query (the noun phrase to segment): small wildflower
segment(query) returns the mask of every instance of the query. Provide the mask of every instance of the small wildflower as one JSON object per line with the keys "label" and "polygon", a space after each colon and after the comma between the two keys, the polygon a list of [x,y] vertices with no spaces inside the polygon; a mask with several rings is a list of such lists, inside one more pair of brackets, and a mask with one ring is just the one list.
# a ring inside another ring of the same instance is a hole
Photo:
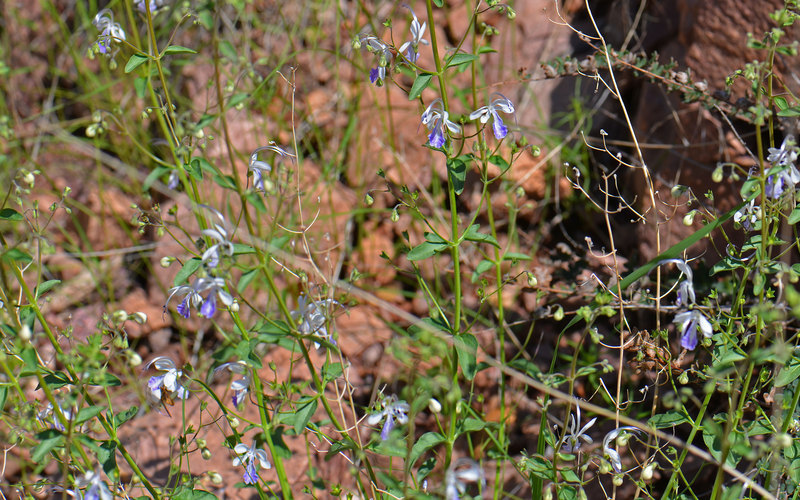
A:
{"label": "small wildflower", "polygon": [[113,12],[109,9],[103,9],[96,14],[93,23],[100,32],[97,39],[97,48],[100,53],[113,58],[116,52],[110,52],[112,46],[112,42],[117,41],[124,41],[126,37],[125,33],[121,26],[113,20]]}
{"label": "small wildflower", "polygon": [[378,38],[372,35],[367,35],[361,38],[359,46],[365,46],[369,52],[376,54],[378,58],[378,65],[370,70],[369,78],[372,83],[378,86],[383,85],[386,75],[386,69],[394,56],[389,46]]}
{"label": "small wildflower", "polygon": [[800,173],[794,164],[798,157],[798,153],[793,141],[787,137],[782,143],[780,148],[769,148],[767,160],[772,163],[775,167],[784,167],[782,170],[769,176],[766,181],[765,190],[765,194],[768,198],[777,199],[781,196],[786,189],[794,187],[800,180]]}
{"label": "small wildflower", "polygon": [[713,329],[711,324],[699,310],[695,309],[683,312],[676,315],[673,322],[680,324],[681,334],[681,346],[686,349],[691,350],[696,348],[698,342],[697,335],[698,326],[702,334],[706,337],[711,337],[713,333]]}
{"label": "small wildflower", "polygon": [[621,459],[619,453],[611,447],[612,442],[616,439],[619,434],[623,432],[633,432],[638,433],[639,429],[632,427],[622,427],[613,430],[606,435],[603,440],[603,453],[609,460],[615,472],[620,473],[622,469]]}
{"label": "small wildflower", "polygon": [[443,102],[441,98],[436,98],[428,107],[422,115],[421,119],[421,123],[425,125],[430,132],[428,139],[430,146],[437,148],[443,147],[445,143],[445,128],[452,133],[461,133],[461,127],[450,120],[448,112],[444,110]]}
{"label": "small wildflower", "polygon": [[83,477],[76,481],[76,486],[83,488],[86,487],[84,497],[83,495],[84,500],[113,500],[113,495],[104,481],[103,482],[99,472],[92,471],[88,471]]}
{"label": "small wildflower", "polygon": [[748,204],[734,214],[734,222],[739,225],[747,231],[752,231],[755,227],[756,223],[761,219],[761,207],[755,204],[755,200],[751,200]]}
{"label": "small wildflower", "polygon": [[172,397],[177,397],[181,399],[187,399],[191,393],[182,385],[183,371],[178,369],[171,359],[163,356],[158,356],[145,365],[144,370],[147,371],[152,365],[157,371],[165,373],[150,377],[148,381],[148,388],[153,398],[160,401],[171,401]]}
{"label": "small wildflower", "polygon": [[187,285],[181,285],[172,288],[169,290],[170,294],[163,307],[165,315],[170,299],[177,294],[184,295],[185,297],[177,307],[176,309],[178,313],[186,319],[190,318],[190,310],[191,306],[197,307],[203,303],[203,299],[195,287]]}
{"label": "small wildflower", "polygon": [[221,213],[212,207],[203,205],[203,206],[219,219],[219,223],[215,222],[213,228],[203,230],[201,233],[210,238],[216,242],[205,251],[202,256],[202,261],[210,268],[215,268],[219,264],[221,257],[221,251],[231,257],[234,252],[234,245],[229,239],[229,226],[227,221]]}
{"label": "small wildflower", "polygon": [[264,193],[266,192],[264,184],[264,174],[272,171],[272,166],[268,163],[257,158],[260,151],[271,151],[278,154],[282,158],[288,157],[292,159],[295,157],[283,149],[277,146],[271,144],[266,146],[260,147],[252,152],[248,169],[253,175],[253,184],[254,188]]}
{"label": "small wildflower", "polygon": [[211,318],[215,316],[217,309],[217,295],[225,306],[231,306],[233,302],[233,297],[224,289],[225,283],[224,278],[206,277],[198,279],[194,287],[199,294],[209,290],[208,294],[203,300],[200,309],[200,315],[206,318]]}
{"label": "small wildflower", "polygon": [[446,489],[445,498],[448,500],[459,500],[461,495],[466,492],[466,483],[480,483],[482,489],[485,485],[485,478],[483,470],[478,463],[469,458],[460,458],[453,463],[448,469],[446,473]]}
{"label": "small wildflower", "polygon": [[419,44],[428,45],[429,42],[423,38],[425,33],[427,23],[420,23],[413,9],[408,4],[403,4],[403,7],[407,8],[411,13],[413,18],[410,29],[412,40],[406,42],[399,48],[399,52],[411,63],[415,63],[418,59],[420,55],[418,51]]}
{"label": "small wildflower", "polygon": [[[324,339],[337,346],[337,344],[331,333],[327,329],[326,324],[332,308],[341,304],[332,299],[326,299],[315,301],[306,301],[305,297],[301,295],[298,299],[298,306],[297,310],[291,312],[292,317],[298,322],[298,332],[304,335],[315,335]],[[315,348],[320,349],[320,343],[314,342]]]}
{"label": "small wildflower", "polygon": [[395,394],[381,401],[382,410],[368,416],[367,421],[368,425],[375,425],[385,419],[384,424],[380,436],[382,441],[386,441],[395,424],[395,420],[401,424],[407,423],[408,419],[407,414],[410,409],[409,404],[402,400],[398,400]]}
{"label": "small wildflower", "polygon": [[151,13],[156,12],[160,8],[166,5],[167,0],[150,0],[146,2],[143,0],[136,0],[136,7],[138,11],[145,13],[147,12],[148,6]]}
{"label": "small wildflower", "polygon": [[693,286],[693,273],[691,268],[685,260],[679,259],[669,259],[659,262],[659,265],[671,263],[674,263],[686,279],[679,284],[676,301],[676,305],[679,307],[683,305],[695,304],[696,300],[696,296]]}
{"label": "small wildflower", "polygon": [[180,181],[179,176],[177,172],[177,170],[172,170],[169,176],[167,184],[167,188],[171,190],[175,190],[178,186]]}
{"label": "small wildflower", "polygon": [[597,418],[592,418],[588,423],[578,430],[578,426],[581,419],[580,406],[576,405],[576,417],[570,414],[563,443],[561,445],[561,451],[567,453],[573,453],[579,450],[583,442],[590,445],[593,441],[592,438],[586,434],[589,428],[596,422]]}
{"label": "small wildflower", "polygon": [[508,130],[497,111],[501,111],[506,114],[514,115],[515,111],[513,103],[506,97],[499,93],[492,94],[498,98],[493,99],[488,106],[484,106],[472,112],[469,116],[469,120],[474,120],[479,119],[483,125],[492,117],[492,127],[495,137],[499,140],[504,138],[508,134]]}
{"label": "small wildflower", "polygon": [[257,447],[254,440],[250,447],[242,443],[237,444],[234,448],[234,451],[238,456],[233,459],[233,466],[244,465],[245,469],[243,479],[245,484],[256,484],[259,478],[258,473],[259,468],[270,469],[271,465],[268,460],[268,456],[266,451]]}
{"label": "small wildflower", "polygon": [[[65,433],[66,430],[59,417],[55,413],[52,403],[48,403],[46,407],[42,411],[37,414],[37,418],[42,422],[46,422],[52,414],[52,428]],[[60,404],[58,406],[61,413],[67,422],[71,422],[73,418],[73,413],[71,410],[63,408]]]}
{"label": "small wildflower", "polygon": [[247,369],[247,365],[242,361],[223,363],[213,371],[215,375],[226,369],[232,373],[244,375],[240,378],[236,379],[231,382],[230,387],[233,392],[232,399],[234,407],[238,407],[244,400],[249,391],[250,381],[250,376]]}

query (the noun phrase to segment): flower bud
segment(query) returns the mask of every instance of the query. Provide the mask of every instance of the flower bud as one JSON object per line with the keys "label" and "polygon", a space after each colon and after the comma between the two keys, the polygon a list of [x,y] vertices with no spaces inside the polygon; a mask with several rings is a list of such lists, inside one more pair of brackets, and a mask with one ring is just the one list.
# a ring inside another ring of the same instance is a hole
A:
{"label": "flower bud", "polygon": [[229,306],[230,311],[236,313],[239,311],[240,307],[238,301],[239,300],[234,299],[234,300],[230,307]]}
{"label": "flower bud", "polygon": [[237,428],[240,424],[240,422],[238,418],[234,416],[228,416],[228,419],[231,427],[233,428]]}
{"label": "flower bud", "polygon": [[199,448],[206,448],[207,446],[207,441],[203,438],[198,438],[197,437],[196,442]]}
{"label": "flower bud", "polygon": [[160,264],[162,268],[168,268],[175,259],[174,257],[166,256],[160,260]]}
{"label": "flower bud", "polygon": [[641,475],[641,479],[646,482],[651,480],[653,477],[656,464],[654,462],[649,464],[642,469]]}
{"label": "flower bud", "polygon": [[516,17],[516,12],[513,8],[509,7],[507,7],[507,12],[506,14],[508,19],[510,20],[514,20]]}
{"label": "flower bud", "polygon": [[374,202],[374,199],[368,192],[365,196],[364,201],[367,206],[371,206]]}
{"label": "flower bud", "polygon": [[693,223],[696,212],[697,211],[693,210],[689,212],[683,217],[683,224],[686,226],[691,226]]}
{"label": "flower bud", "polygon": [[564,316],[564,312],[563,308],[559,305],[558,305],[553,317],[555,321],[559,321],[563,320]]}
{"label": "flower bud", "polygon": [[115,336],[113,339],[112,344],[118,349],[122,350],[126,349],[130,346],[126,337],[121,335],[122,336]]}
{"label": "flower bud", "polygon": [[688,377],[688,373],[685,371],[680,374],[678,378],[678,382],[683,385],[688,384],[689,380]]}
{"label": "flower bud", "polygon": [[720,165],[713,171],[712,176],[712,181],[716,183],[718,183],[722,181],[724,172],[723,171],[723,167]]}
{"label": "flower bud", "polygon": [[31,328],[26,324],[23,324],[21,329],[19,333],[19,338],[24,341],[30,341],[32,334]]}
{"label": "flower bud", "polygon": [[136,312],[131,315],[131,319],[138,324],[142,325],[146,323],[147,321],[147,317],[146,313],[142,312]]}
{"label": "flower bud", "polygon": [[612,483],[616,486],[618,487],[622,485],[623,483],[623,478],[622,474],[616,474],[613,478]]}
{"label": "flower bud", "polygon": [[433,413],[437,414],[441,412],[442,408],[441,404],[438,400],[434,398],[430,398],[428,405],[428,408],[431,413]]}
{"label": "flower bud", "polygon": [[208,476],[212,484],[219,485],[223,484],[223,477],[218,472],[214,471],[210,471],[209,473],[208,471]]}
{"label": "flower bud", "polygon": [[129,365],[132,367],[136,367],[142,364],[142,360],[141,356],[137,353],[133,351],[128,351],[129,353]]}
{"label": "flower bud", "polygon": [[116,323],[123,323],[127,321],[128,319],[128,315],[126,311],[122,310],[116,310],[112,315],[112,320]]}
{"label": "flower bud", "polygon": [[621,432],[616,439],[616,443],[620,446],[623,447],[627,445],[630,439],[630,434],[626,433],[627,432]]}
{"label": "flower bud", "polygon": [[202,448],[201,453],[202,458],[205,460],[210,460],[212,456],[211,451],[207,448]]}
{"label": "flower bud", "polygon": [[601,475],[610,474],[612,470],[611,466],[607,460],[602,460],[600,465],[599,472]]}
{"label": "flower bud", "polygon": [[354,37],[351,43],[353,49],[358,50],[361,48],[361,41],[359,37],[357,36],[355,37]]}
{"label": "flower bud", "polygon": [[527,273],[526,271],[527,279],[527,285],[532,288],[536,287],[538,284],[538,280],[537,278],[532,272],[528,271]]}
{"label": "flower bud", "polygon": [[399,214],[396,207],[392,210],[391,219],[392,222],[397,222],[399,219]]}

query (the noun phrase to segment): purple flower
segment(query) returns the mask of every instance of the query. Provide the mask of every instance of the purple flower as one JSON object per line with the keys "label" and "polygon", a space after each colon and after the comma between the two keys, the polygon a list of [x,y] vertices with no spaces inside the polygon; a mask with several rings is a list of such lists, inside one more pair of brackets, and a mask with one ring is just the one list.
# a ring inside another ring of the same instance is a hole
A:
{"label": "purple flower", "polygon": [[83,477],[76,481],[76,485],[79,487],[87,487],[84,497],[83,495],[84,500],[112,500],[114,496],[109,489],[105,482],[103,481],[99,472],[89,471]]}
{"label": "purple flower", "polygon": [[591,426],[596,422],[597,418],[593,418],[585,425],[579,429],[581,417],[579,404],[577,405],[575,418],[571,413],[566,428],[566,433],[560,447],[561,451],[567,453],[572,453],[580,450],[583,441],[589,445],[593,442],[592,438],[586,433]]}
{"label": "purple flower", "polygon": [[173,170],[170,174],[169,178],[168,179],[167,188],[171,190],[175,190],[178,187],[180,179],[176,170]]}
{"label": "purple flower", "polygon": [[794,164],[798,157],[797,150],[793,142],[787,137],[782,143],[780,148],[768,148],[769,154],[767,158],[774,166],[770,171],[774,171],[776,167],[783,167],[779,171],[772,174],[767,178],[765,186],[765,195],[769,198],[776,199],[780,197],[786,189],[794,187],[800,180],[800,173]]}
{"label": "purple flower", "polygon": [[666,259],[658,263],[658,265],[673,263],[675,264],[686,279],[679,284],[676,302],[676,306],[695,304],[696,300],[696,296],[693,286],[693,273],[687,262],[681,259]]}
{"label": "purple flower", "polygon": [[169,302],[174,295],[179,294],[185,295],[184,299],[181,302],[176,309],[180,315],[187,319],[190,317],[190,310],[191,306],[197,307],[199,305],[203,303],[203,298],[193,286],[183,285],[170,288],[170,294],[164,306],[164,312],[166,312]]}
{"label": "purple flower", "polygon": [[386,69],[394,56],[389,46],[373,35],[366,35],[358,40],[358,46],[364,45],[368,51],[378,56],[378,63],[377,67],[371,69],[369,76],[371,83],[379,86],[383,85],[386,75]]}
{"label": "purple flower", "polygon": [[684,349],[691,350],[695,349],[698,343],[697,334],[698,326],[705,337],[710,338],[713,334],[713,329],[710,323],[700,311],[695,309],[683,312],[676,315],[673,322],[680,324],[681,332],[681,345]]}
{"label": "purple flower", "polygon": [[113,17],[113,12],[109,9],[103,9],[97,13],[93,21],[96,28],[101,31],[97,40],[97,47],[99,52],[112,58],[114,54],[109,52],[112,47],[112,43],[116,41],[124,41],[126,37],[125,33],[118,23],[114,22]]}
{"label": "purple flower", "polygon": [[485,487],[485,478],[483,470],[478,463],[469,458],[458,458],[448,469],[446,473],[445,485],[446,491],[445,496],[446,500],[456,500],[460,499],[460,495],[466,493],[466,483],[480,483],[481,487]]}
{"label": "purple flower", "polygon": [[407,414],[410,409],[409,404],[402,400],[398,401],[397,396],[393,395],[383,400],[381,404],[383,410],[370,414],[367,418],[368,425],[375,425],[385,419],[383,427],[380,436],[382,441],[386,441],[389,437],[391,430],[394,428],[395,420],[401,424],[407,423],[408,419]]}
{"label": "purple flower", "polygon": [[260,147],[253,151],[251,155],[248,170],[253,173],[253,187],[265,194],[264,179],[264,174],[271,172],[272,168],[270,164],[257,158],[260,151],[271,151],[278,154],[279,158],[288,157],[292,159],[295,157],[283,149],[273,144],[271,144],[266,146]]}
{"label": "purple flower", "polygon": [[412,39],[406,42],[399,48],[399,52],[402,53],[409,62],[414,63],[418,60],[419,56],[418,48],[419,44],[428,45],[429,42],[423,38],[425,33],[427,23],[420,23],[413,9],[408,4],[403,4],[403,7],[407,8],[411,12],[413,19],[410,28]]}
{"label": "purple flower", "polygon": [[461,127],[450,120],[448,113],[444,108],[443,102],[441,98],[436,98],[428,107],[422,115],[421,119],[421,123],[425,125],[430,132],[428,139],[429,144],[435,148],[440,148],[444,146],[446,141],[445,136],[445,128],[453,133],[461,133]]}
{"label": "purple flower", "polygon": [[271,465],[268,460],[268,456],[265,450],[256,448],[256,444],[254,440],[249,448],[241,442],[234,447],[234,451],[238,456],[233,459],[233,466],[245,465],[245,471],[243,477],[245,484],[254,484],[258,482],[258,468],[270,469]]}
{"label": "purple flower", "polygon": [[144,371],[146,371],[152,366],[158,371],[164,373],[150,377],[147,384],[151,395],[155,400],[162,401],[165,395],[170,398],[177,397],[181,399],[187,399],[191,393],[182,385],[183,374],[182,370],[179,370],[171,359],[163,356],[158,356],[145,365]]}
{"label": "purple flower", "polygon": [[226,369],[232,373],[244,375],[240,378],[234,379],[230,385],[231,390],[233,391],[232,400],[234,407],[238,407],[244,400],[249,391],[250,383],[250,377],[247,366],[243,361],[236,361],[222,364],[214,370],[215,375],[221,371]]}
{"label": "purple flower", "polygon": [[611,447],[611,443],[615,440],[618,435],[623,432],[630,432],[637,433],[641,431],[637,428],[627,426],[629,427],[620,427],[609,432],[605,437],[603,441],[603,450],[604,456],[608,457],[615,472],[618,473],[622,472],[621,458],[617,450]]}
{"label": "purple flower", "polygon": [[[304,335],[314,335],[328,341],[336,346],[336,341],[328,330],[326,325],[331,314],[333,307],[341,305],[333,299],[325,299],[314,301],[307,301],[305,297],[302,295],[298,297],[298,308],[291,312],[292,317],[298,324],[298,332]],[[314,342],[315,348],[320,349],[320,343]]]}
{"label": "purple flower", "polygon": [[227,307],[233,304],[233,297],[224,289],[225,285],[224,279],[211,277],[199,278],[194,286],[198,293],[209,292],[204,300],[200,309],[200,315],[207,318],[211,318],[216,314],[217,308],[217,295],[220,299]]}
{"label": "purple flower", "polygon": [[[755,227],[756,223],[762,218],[760,206],[755,205],[755,200],[751,200],[748,204],[734,214],[734,222],[741,225],[746,231],[752,231]],[[769,184],[769,177],[767,181]]]}
{"label": "purple flower", "polygon": [[215,268],[219,264],[221,257],[221,251],[231,257],[234,252],[234,245],[229,239],[229,233],[233,233],[229,229],[229,224],[223,215],[215,209],[209,206],[201,205],[204,208],[210,211],[219,220],[219,224],[215,222],[213,228],[202,230],[201,233],[215,241],[202,255],[202,261],[210,268]]}
{"label": "purple flower", "polygon": [[498,98],[493,99],[488,106],[484,106],[472,112],[469,116],[470,120],[479,119],[483,125],[492,117],[492,127],[494,135],[498,140],[502,139],[508,134],[508,130],[498,112],[501,111],[506,114],[515,114],[515,109],[513,103],[506,97],[499,93],[492,94]]}

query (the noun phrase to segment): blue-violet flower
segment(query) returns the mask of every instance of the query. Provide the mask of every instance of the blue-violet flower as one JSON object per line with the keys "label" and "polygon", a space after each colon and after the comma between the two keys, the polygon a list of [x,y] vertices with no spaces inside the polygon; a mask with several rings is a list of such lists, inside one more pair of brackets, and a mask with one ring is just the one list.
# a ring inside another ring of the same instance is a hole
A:
{"label": "blue-violet flower", "polygon": [[423,38],[425,33],[427,22],[421,23],[420,22],[412,8],[408,4],[403,4],[403,7],[407,8],[411,12],[413,19],[410,28],[412,39],[406,42],[399,48],[399,52],[411,63],[415,63],[418,59],[420,55],[418,51],[419,44],[428,45],[429,42]]}
{"label": "blue-violet flower", "polygon": [[257,148],[257,149],[252,152],[248,169],[253,175],[253,187],[263,193],[267,192],[264,185],[264,175],[272,171],[272,166],[268,163],[257,158],[260,151],[271,151],[278,154],[280,158],[287,157],[293,159],[294,156],[278,146],[271,144],[270,145]]}
{"label": "blue-violet flower", "polygon": [[125,33],[121,26],[113,20],[113,12],[109,9],[103,9],[96,14],[93,23],[100,32],[97,41],[97,47],[99,52],[111,58],[117,52],[111,53],[112,43],[119,40],[124,41],[126,37]]}
{"label": "blue-violet flower", "polygon": [[402,400],[398,400],[395,394],[381,401],[382,409],[375,413],[370,414],[367,419],[368,425],[375,425],[385,419],[383,427],[380,436],[383,441],[387,440],[391,431],[395,425],[395,420],[401,424],[407,423],[408,419],[407,414],[410,409],[409,404]]}
{"label": "blue-violet flower", "polygon": [[499,140],[505,137],[508,133],[508,129],[505,125],[497,111],[501,111],[506,114],[514,115],[515,111],[513,103],[506,97],[499,93],[494,93],[493,96],[498,96],[492,100],[488,106],[484,106],[472,112],[469,116],[470,120],[479,119],[483,125],[492,117],[492,127],[495,137]]}
{"label": "blue-violet flower", "polygon": [[425,125],[430,132],[428,139],[429,144],[435,148],[440,148],[444,146],[445,142],[445,128],[452,133],[461,133],[461,127],[449,119],[448,112],[444,109],[444,105],[441,98],[436,98],[428,107],[421,116],[421,123]]}
{"label": "blue-violet flower", "polygon": [[681,346],[686,349],[691,350],[695,349],[698,343],[697,334],[698,326],[703,335],[708,338],[713,335],[713,329],[711,324],[699,310],[695,309],[683,312],[676,315],[673,322],[680,324],[681,334]]}
{"label": "blue-violet flower", "polygon": [[483,471],[479,464],[470,458],[462,457],[457,460],[448,468],[445,479],[446,487],[445,498],[448,500],[459,500],[461,495],[466,492],[466,483],[480,483],[482,489],[485,485],[485,476]]}
{"label": "blue-violet flower", "polygon": [[242,361],[223,363],[214,370],[215,375],[221,371],[226,369],[232,373],[244,375],[240,378],[234,379],[230,385],[231,390],[233,391],[232,400],[234,407],[239,407],[244,400],[249,391],[250,383],[250,377],[247,365]]}
{"label": "blue-violet flower", "polygon": [[609,460],[615,472],[619,474],[622,470],[621,458],[619,454],[611,445],[618,435],[623,432],[632,432],[637,433],[641,431],[634,427],[620,427],[609,432],[603,439],[603,453]]}
{"label": "blue-violet flower", "polygon": [[575,418],[571,413],[566,427],[566,433],[563,441],[561,445],[561,451],[567,453],[573,453],[579,450],[583,442],[590,444],[593,442],[592,438],[586,434],[589,428],[596,422],[597,418],[593,418],[585,425],[579,429],[581,414],[580,406],[577,404]]}
{"label": "blue-violet flower", "polygon": [[166,395],[170,400],[174,397],[182,399],[187,399],[191,393],[182,385],[183,371],[177,368],[173,361],[169,357],[160,356],[155,358],[145,365],[144,371],[146,371],[152,366],[158,371],[163,373],[149,378],[148,383],[148,388],[153,398],[160,401],[164,400]]}
{"label": "blue-violet flower", "polygon": [[258,473],[259,468],[270,469],[271,465],[268,460],[268,456],[266,451],[257,447],[254,440],[250,447],[242,443],[237,444],[234,448],[234,451],[238,456],[233,459],[233,466],[245,465],[243,479],[245,484],[253,484],[257,483],[259,478]]}

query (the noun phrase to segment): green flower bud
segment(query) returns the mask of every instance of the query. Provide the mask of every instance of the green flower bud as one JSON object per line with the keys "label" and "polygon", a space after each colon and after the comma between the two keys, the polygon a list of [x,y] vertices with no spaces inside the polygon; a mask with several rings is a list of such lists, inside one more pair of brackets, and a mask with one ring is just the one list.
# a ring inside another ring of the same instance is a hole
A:
{"label": "green flower bud", "polygon": [[564,312],[563,308],[559,305],[556,310],[553,316],[553,317],[555,321],[559,321],[563,320],[564,316]]}
{"label": "green flower bud", "polygon": [[614,485],[618,487],[622,485],[623,483],[623,478],[622,474],[618,474],[614,476],[612,482]]}
{"label": "green flower bud", "polygon": [[718,183],[722,181],[724,172],[723,171],[723,167],[720,165],[713,171],[712,176],[712,181]]}
{"label": "green flower bud", "polygon": [[527,278],[527,285],[532,288],[536,287],[538,284],[538,279],[532,272],[528,271],[526,272]]}
{"label": "green flower bud", "polygon": [[650,463],[642,469],[641,475],[641,479],[646,482],[651,480],[653,477],[656,464],[654,463]]}
{"label": "green flower bud", "polygon": [[689,374],[685,371],[680,374],[678,378],[678,382],[683,385],[688,384],[689,380],[688,375]]}
{"label": "green flower bud", "polygon": [[683,224],[686,226],[691,226],[693,223],[696,212],[697,211],[693,210],[689,212],[683,217]]}
{"label": "green flower bud", "polygon": [[371,206],[374,202],[374,199],[368,192],[365,196],[364,201],[367,206]]}

